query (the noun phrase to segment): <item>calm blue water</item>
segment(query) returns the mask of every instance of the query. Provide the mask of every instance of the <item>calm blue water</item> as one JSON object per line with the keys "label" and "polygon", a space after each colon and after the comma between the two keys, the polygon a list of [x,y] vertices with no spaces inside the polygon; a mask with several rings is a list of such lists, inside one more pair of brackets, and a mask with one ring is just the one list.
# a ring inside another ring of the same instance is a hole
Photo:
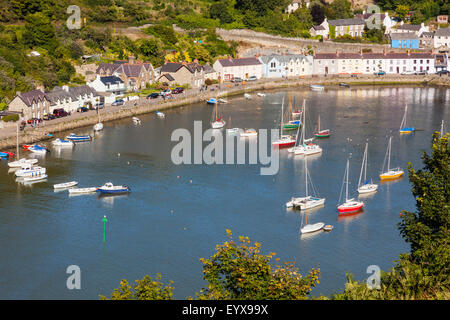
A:
{"label": "calm blue water", "polygon": [[[366,268],[374,264],[388,271],[399,254],[410,249],[397,230],[401,209],[414,210],[415,206],[407,175],[396,181],[381,184],[377,193],[364,199],[366,205],[364,211],[356,215],[338,218],[337,207],[346,161],[350,154],[350,194],[355,196],[365,142],[369,142],[369,176],[376,181],[383,165],[388,137],[393,134],[391,167],[399,166],[406,170],[407,162],[412,162],[415,168],[421,168],[420,150],[428,150],[432,131],[439,130],[441,120],[450,121],[450,90],[433,88],[405,88],[371,88],[327,90],[323,92],[312,92],[304,89],[267,92],[266,97],[246,101],[242,96],[229,99],[229,103],[220,106],[225,120],[231,120],[232,127],[274,128],[279,118],[282,97],[300,107],[303,99],[307,99],[309,128],[314,127],[320,112],[322,128],[332,129],[332,137],[318,141],[324,150],[321,155],[308,158],[308,167],[312,180],[320,195],[326,197],[325,206],[308,214],[308,222],[324,222],[335,226],[331,233],[321,232],[308,237],[299,237],[301,218],[299,211],[287,210],[284,205],[293,195],[300,196],[304,191],[304,158],[281,151],[279,174],[272,176],[260,176],[260,165],[172,165],[170,154],[175,142],[169,141],[172,130],[179,128],[193,129],[193,120],[203,120],[204,128],[208,127],[213,107],[204,104],[194,105],[166,112],[166,120],[158,119],[153,113],[140,117],[143,125],[135,127],[130,119],[106,123],[103,132],[96,134],[93,142],[76,145],[73,150],[54,150],[40,161],[49,174],[48,182],[26,186],[18,184],[3,160],[0,167],[0,299],[97,299],[99,294],[109,295],[124,277],[131,283],[145,275],[163,274],[163,281],[173,280],[177,300],[192,296],[204,286],[199,258],[214,255],[215,246],[227,240],[225,229],[231,229],[235,236],[246,235],[253,241],[261,242],[265,253],[276,252],[281,261],[294,260],[302,273],[319,266],[322,272],[320,285],[313,291],[313,295],[328,294],[342,290],[345,282],[345,272],[351,272],[360,280],[367,278]],[[52,184],[78,180],[80,187],[97,186],[109,181],[130,186],[132,191],[128,196],[102,197],[91,195],[69,197],[67,191],[53,192]],[[67,290],[66,285],[66,268],[73,263],[81,268],[81,290]],[[406,102],[408,106],[408,125],[424,130],[410,135],[399,136],[398,131]],[[104,214],[108,219],[105,246],[102,241]],[[74,131],[92,134],[90,127]]]}

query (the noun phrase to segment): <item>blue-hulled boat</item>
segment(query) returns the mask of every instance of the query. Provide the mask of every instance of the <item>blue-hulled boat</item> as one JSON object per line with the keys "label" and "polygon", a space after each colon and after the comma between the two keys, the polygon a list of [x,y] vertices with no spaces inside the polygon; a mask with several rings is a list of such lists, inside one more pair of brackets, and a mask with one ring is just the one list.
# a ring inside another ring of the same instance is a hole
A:
{"label": "blue-hulled boat", "polygon": [[89,135],[76,135],[73,133],[72,133],[68,136],[66,136],[66,139],[71,141],[76,142],[91,141],[91,136]]}
{"label": "blue-hulled boat", "polygon": [[111,182],[107,182],[102,186],[97,188],[97,192],[98,192],[101,194],[119,194],[128,193],[132,190],[127,186],[121,186],[123,185],[118,186],[114,186]]}
{"label": "blue-hulled boat", "polygon": [[207,102],[207,104],[217,104],[217,99],[215,98],[211,98],[205,102]]}
{"label": "blue-hulled boat", "polygon": [[407,109],[407,105],[405,105],[405,109],[404,114],[401,125],[400,126],[399,132],[402,133],[411,133],[415,131],[416,129],[413,127],[407,127],[406,124]]}

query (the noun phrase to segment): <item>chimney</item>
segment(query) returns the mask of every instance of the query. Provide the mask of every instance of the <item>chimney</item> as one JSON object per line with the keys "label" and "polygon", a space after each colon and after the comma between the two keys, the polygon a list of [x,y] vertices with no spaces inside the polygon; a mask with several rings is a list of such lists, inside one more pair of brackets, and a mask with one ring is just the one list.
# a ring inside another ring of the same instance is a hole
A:
{"label": "chimney", "polygon": [[408,49],[407,52],[408,56],[410,56],[411,51]]}
{"label": "chimney", "polygon": [[16,91],[16,95],[19,96],[21,95],[21,91]]}
{"label": "chimney", "polygon": [[400,25],[403,25],[404,24],[403,19],[400,23]]}
{"label": "chimney", "polygon": [[193,61],[193,62],[198,64],[198,59],[196,57]]}
{"label": "chimney", "polygon": [[134,56],[132,55],[131,54],[128,58],[128,63],[131,64],[135,64],[136,61]]}
{"label": "chimney", "polygon": [[63,85],[62,87],[62,91],[63,90],[67,92],[69,92],[69,87],[67,85]]}
{"label": "chimney", "polygon": [[339,56],[339,52],[337,48],[336,50],[336,56],[338,57]]}
{"label": "chimney", "polygon": [[182,65],[186,66],[188,64],[186,63],[188,62],[184,61],[183,60]]}
{"label": "chimney", "polygon": [[164,64],[167,64],[168,63],[168,59],[165,59]]}
{"label": "chimney", "polygon": [[383,55],[386,56],[386,49],[384,47],[383,51]]}

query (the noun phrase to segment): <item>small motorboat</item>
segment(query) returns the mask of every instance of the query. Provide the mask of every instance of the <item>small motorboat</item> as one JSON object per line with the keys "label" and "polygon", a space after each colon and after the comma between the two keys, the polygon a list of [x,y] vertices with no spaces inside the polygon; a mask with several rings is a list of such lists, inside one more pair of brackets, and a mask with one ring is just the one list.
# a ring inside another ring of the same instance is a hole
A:
{"label": "small motorboat", "polygon": [[72,188],[68,189],[69,194],[80,194],[93,193],[97,191],[97,187],[89,187],[85,188]]}
{"label": "small motorboat", "polygon": [[261,97],[265,97],[265,93],[257,93],[257,96]]}
{"label": "small motorboat", "polygon": [[29,145],[25,144],[22,146],[24,150],[29,150],[27,149],[33,145]]}
{"label": "small motorboat", "polygon": [[79,183],[76,181],[72,181],[70,182],[62,183],[53,185],[54,189],[62,189],[72,187],[77,185]]}
{"label": "small motorboat", "polygon": [[66,140],[67,139],[74,142],[80,142],[91,141],[91,139],[92,139],[90,135],[77,135],[73,133],[72,133],[68,136],[66,136]]}
{"label": "small motorboat", "polygon": [[34,153],[41,154],[45,154],[50,151],[49,150],[43,146],[39,145],[33,145],[28,148],[28,150]]}
{"label": "small motorboat", "polygon": [[240,136],[243,137],[250,137],[257,136],[258,134],[258,132],[254,129],[245,129],[244,131],[240,133]]}
{"label": "small motorboat", "polygon": [[306,225],[302,228],[300,230],[302,234],[307,233],[315,232],[321,230],[324,226],[325,225],[323,222],[319,222],[319,223],[312,224],[308,224]]}
{"label": "small motorboat", "polygon": [[94,125],[93,130],[95,131],[99,131],[103,130],[104,126],[103,123],[99,122],[98,123]]}
{"label": "small motorboat", "polygon": [[141,120],[140,119],[136,117],[132,117],[132,119],[133,123],[137,125],[137,124],[141,124]]}
{"label": "small motorboat", "polygon": [[40,174],[31,175],[33,176],[24,177],[23,180],[25,182],[37,181],[47,179],[48,177],[48,175],[44,173],[38,173]]}
{"label": "small motorboat", "polygon": [[253,97],[249,94],[245,93],[244,96],[246,99],[250,99]]}
{"label": "small motorboat", "polygon": [[33,166],[28,164],[26,165],[25,165],[19,170],[15,172],[15,175],[18,177],[24,177],[36,175],[45,173],[46,172],[46,168],[38,166]]}
{"label": "small motorboat", "polygon": [[0,152],[0,157],[5,157],[10,158],[14,157],[15,154],[12,152]]}
{"label": "small motorboat", "polygon": [[211,98],[205,102],[207,102],[207,104],[217,104],[218,102],[219,101],[215,98]]}
{"label": "small motorboat", "polygon": [[29,159],[23,158],[16,161],[10,162],[9,161],[8,166],[11,168],[20,168],[27,164],[32,165],[38,162],[38,159]]}
{"label": "small motorboat", "polygon": [[238,128],[230,128],[232,129],[228,129],[226,130],[227,134],[236,134],[240,133],[240,129]]}
{"label": "small motorboat", "polygon": [[344,87],[350,88],[349,87],[351,86],[349,84],[345,83],[339,83],[339,86]]}
{"label": "small motorboat", "polygon": [[65,140],[57,138],[58,139],[53,140],[52,143],[55,146],[74,147],[74,143],[73,142],[69,140]]}
{"label": "small motorboat", "polygon": [[163,112],[157,111],[156,110],[156,115],[160,118],[165,118],[165,114]]}
{"label": "small motorboat", "polygon": [[221,98],[217,100],[219,103],[228,103],[228,101],[224,99]]}
{"label": "small motorboat", "polygon": [[314,91],[322,91],[324,90],[324,86],[322,85],[310,85],[310,89]]}
{"label": "small motorboat", "polygon": [[131,189],[127,186],[122,185],[114,186],[111,182],[107,182],[102,186],[97,188],[97,192],[101,193],[102,194],[114,194],[127,193],[131,191]]}
{"label": "small motorboat", "polygon": [[333,230],[333,226],[331,225],[325,225],[323,228],[324,231],[329,231]]}

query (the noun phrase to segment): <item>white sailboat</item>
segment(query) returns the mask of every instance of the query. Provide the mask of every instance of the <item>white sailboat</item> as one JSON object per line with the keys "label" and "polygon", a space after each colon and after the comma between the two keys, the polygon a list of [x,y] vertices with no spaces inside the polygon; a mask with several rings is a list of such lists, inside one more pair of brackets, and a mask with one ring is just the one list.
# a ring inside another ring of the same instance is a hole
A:
{"label": "white sailboat", "polygon": [[309,195],[308,188],[308,181],[309,179],[314,191],[314,187],[313,185],[310,177],[308,173],[307,164],[307,160],[305,157],[305,196],[303,197],[293,197],[290,201],[286,203],[286,207],[289,208],[293,207],[295,208],[299,208],[300,210],[304,210],[324,205],[325,199],[326,198],[321,198],[314,196]]}
{"label": "white sailboat", "polygon": [[347,160],[346,170],[344,176],[344,182],[346,187],[345,202],[337,207],[339,208],[338,209],[339,213],[347,213],[354,212],[359,210],[364,206],[364,202],[360,201],[358,201],[352,198],[350,200],[348,197],[348,190],[349,164],[349,160]]}
{"label": "white sailboat", "polygon": [[215,121],[212,122],[211,125],[213,129],[219,129],[224,127],[226,123],[221,116],[219,119],[218,114],[218,104],[216,101],[215,106]]}
{"label": "white sailboat", "polygon": [[[300,229],[300,233],[302,234],[315,232],[321,230],[325,225],[323,222],[319,222],[314,224],[308,224],[307,217],[307,206],[305,206],[304,214],[305,218],[305,224],[302,228],[303,222],[303,218],[302,220],[302,224]],[[306,164],[306,160],[305,158],[305,162]],[[307,173],[306,171],[305,174]],[[325,200],[324,198],[323,201]]]}
{"label": "white sailboat", "polygon": [[98,123],[94,125],[93,130],[95,131],[99,131],[103,130],[104,126],[103,123],[100,122],[99,108],[97,108]]}
{"label": "white sailboat", "polygon": [[305,101],[304,99],[303,106],[303,122],[302,127],[301,144],[296,147],[294,151],[295,156],[296,155],[304,155],[306,156],[321,153],[322,149],[319,145],[311,143],[312,139],[305,139],[306,135],[306,108]]}
{"label": "white sailboat", "polygon": [[399,132],[402,133],[411,133],[415,131],[416,129],[413,127],[407,127],[406,123],[407,109],[407,105],[405,105],[405,109],[404,114],[400,127]]}
{"label": "white sailboat", "polygon": [[391,149],[391,145],[392,135],[389,139],[389,141],[386,153],[385,160],[386,160],[386,155],[388,160],[387,163],[387,171],[384,171],[384,165],[386,161],[384,161],[383,164],[383,170],[382,168],[383,173],[380,174],[380,179],[383,180],[389,180],[399,178],[404,174],[404,171],[399,168],[391,169],[390,167]]}
{"label": "white sailboat", "polygon": [[[368,148],[368,143],[366,143],[366,145],[362,163],[360,175],[358,183],[358,192],[361,194],[365,193],[369,193],[377,191],[378,186],[377,184],[373,184],[371,180],[369,181],[371,182],[368,181],[366,176],[367,172],[367,168]],[[362,181],[363,173],[364,171],[364,178]]]}
{"label": "white sailboat", "polygon": [[272,145],[275,147],[283,148],[284,147],[289,147],[295,144],[296,141],[295,141],[291,135],[283,135],[283,125],[284,105],[284,96],[282,100],[281,112],[280,131],[280,137],[278,140],[273,142]]}

